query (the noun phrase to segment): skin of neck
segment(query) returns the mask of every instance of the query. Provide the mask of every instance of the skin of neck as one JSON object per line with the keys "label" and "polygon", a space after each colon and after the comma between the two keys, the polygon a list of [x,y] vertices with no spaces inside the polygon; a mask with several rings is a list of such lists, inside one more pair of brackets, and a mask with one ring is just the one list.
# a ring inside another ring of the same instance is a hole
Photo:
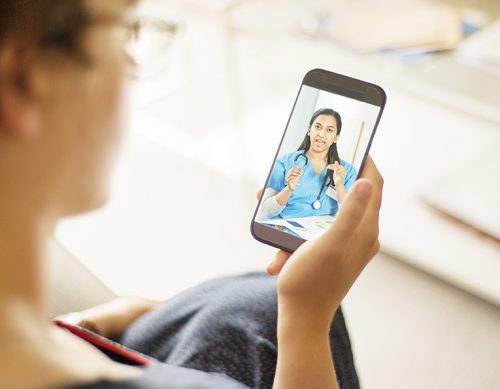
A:
{"label": "skin of neck", "polygon": [[48,294],[46,260],[49,239],[53,234],[57,218],[49,205],[50,192],[54,189],[49,183],[51,174],[40,174],[40,166],[36,166],[38,161],[28,158],[27,154],[19,150],[15,152],[7,147],[0,147],[0,184],[0,330],[0,334],[4,336],[15,333],[21,322],[32,322],[40,328],[48,328],[50,313]]}
{"label": "skin of neck", "polygon": [[327,159],[329,149],[327,149],[321,152],[317,152],[312,149],[312,147],[311,146],[307,152],[308,158],[312,159],[313,160],[317,160],[326,161]]}
{"label": "skin of neck", "polygon": [[2,217],[0,221],[0,256],[2,264],[2,272],[0,272],[0,331],[9,331],[15,329],[16,323],[22,320],[36,321],[41,327],[48,326],[49,310],[48,297],[46,281],[46,261],[48,237],[52,234],[53,227],[48,223],[34,221],[27,213],[23,214],[22,210],[9,208],[4,193],[0,197],[0,213]]}

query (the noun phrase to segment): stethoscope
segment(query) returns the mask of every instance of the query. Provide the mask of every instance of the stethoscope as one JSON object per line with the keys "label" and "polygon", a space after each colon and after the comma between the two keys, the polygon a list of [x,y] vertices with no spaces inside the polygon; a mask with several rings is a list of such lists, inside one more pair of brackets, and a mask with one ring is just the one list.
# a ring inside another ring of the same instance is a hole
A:
{"label": "stethoscope", "polygon": [[[296,155],[294,159],[294,164],[298,167],[305,169],[305,168],[309,162],[309,160],[305,152]],[[318,194],[315,201],[312,204],[313,209],[317,210],[321,208],[321,201],[322,193],[326,184],[328,174],[325,174],[322,185]],[[303,167],[299,166],[297,163],[300,158],[304,158],[304,162]]]}

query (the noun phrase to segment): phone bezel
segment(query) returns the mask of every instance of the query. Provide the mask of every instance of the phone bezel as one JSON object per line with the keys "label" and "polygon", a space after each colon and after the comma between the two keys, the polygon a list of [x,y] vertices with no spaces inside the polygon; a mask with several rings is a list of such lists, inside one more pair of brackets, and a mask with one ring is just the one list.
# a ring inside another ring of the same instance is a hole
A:
{"label": "phone bezel", "polygon": [[[380,109],[375,124],[362,160],[357,179],[361,176],[364,167],[365,161],[369,151],[386,103],[387,97],[385,91],[378,85],[322,69],[312,69],[304,77],[298,92],[275,155],[264,186],[266,188],[283,142],[285,138],[290,121],[303,85],[309,86],[343,96],[378,106]],[[260,198],[257,205],[251,221],[251,233],[254,238],[261,242],[286,251],[293,252],[307,240],[270,227],[266,226],[254,220],[263,198]]]}

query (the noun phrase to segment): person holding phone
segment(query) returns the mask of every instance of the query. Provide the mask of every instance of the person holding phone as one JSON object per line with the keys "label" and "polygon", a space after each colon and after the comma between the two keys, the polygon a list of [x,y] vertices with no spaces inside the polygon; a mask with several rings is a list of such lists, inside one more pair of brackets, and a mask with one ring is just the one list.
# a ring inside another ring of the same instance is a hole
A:
{"label": "person holding phone", "polygon": [[[0,362],[0,387],[12,389],[89,389],[248,388],[253,387],[281,389],[308,388],[359,388],[349,338],[340,307],[342,299],[365,266],[378,250],[378,217],[381,201],[382,179],[371,159],[367,159],[361,177],[345,197],[336,223],[319,238],[304,244],[292,254],[280,251],[265,272],[230,276],[208,281],[161,303],[138,298],[122,298],[76,314],[75,323],[107,338],[112,338],[132,348],[127,354],[142,352],[150,361],[147,366],[127,363],[117,357],[118,353],[103,353],[85,338],[54,324],[50,319],[46,247],[60,219],[94,210],[107,202],[110,170],[122,137],[121,114],[122,94],[130,61],[123,51],[123,31],[131,28],[129,11],[133,0],[20,0],[0,3]],[[74,294],[81,293],[76,279]],[[204,258],[190,258],[193,263]]]}
{"label": "person holding phone", "polygon": [[357,177],[357,171],[351,164],[340,158],[337,147],[337,143],[341,134],[342,122],[340,114],[332,109],[328,108],[321,108],[314,112],[310,120],[306,135],[297,151],[285,155],[277,159],[262,200],[257,216],[257,220],[263,220],[275,218],[284,218],[284,219],[324,215],[335,215]]}

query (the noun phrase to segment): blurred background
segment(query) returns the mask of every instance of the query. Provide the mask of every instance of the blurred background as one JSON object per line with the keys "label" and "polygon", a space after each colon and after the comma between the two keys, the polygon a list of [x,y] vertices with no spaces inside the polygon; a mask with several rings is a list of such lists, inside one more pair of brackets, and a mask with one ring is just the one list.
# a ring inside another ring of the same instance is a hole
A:
{"label": "blurred background", "polygon": [[500,0],[391,1],[373,0],[160,0],[142,2],[139,36],[129,49],[138,57],[137,74],[130,91],[130,127],[113,181],[112,200],[103,210],[62,222],[57,231],[57,238],[115,293],[165,299],[188,287],[215,276],[265,269],[276,250],[252,240],[249,227],[256,204],[256,191],[263,186],[304,73],[313,68],[322,68],[379,84],[388,92],[388,102],[370,152],[385,179],[380,238],[382,247],[342,304],[351,334],[360,379],[364,388],[500,388],[500,205]]}

